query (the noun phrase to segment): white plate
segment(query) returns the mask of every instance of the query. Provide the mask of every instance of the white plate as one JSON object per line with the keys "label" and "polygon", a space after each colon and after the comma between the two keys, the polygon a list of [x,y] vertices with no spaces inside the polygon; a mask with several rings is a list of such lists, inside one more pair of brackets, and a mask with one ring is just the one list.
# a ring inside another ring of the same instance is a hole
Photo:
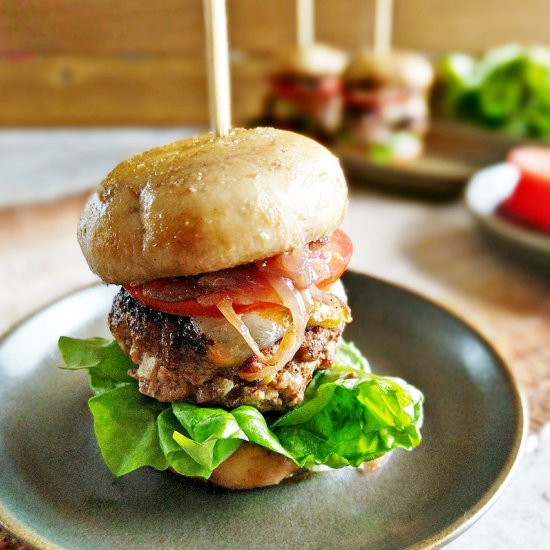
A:
{"label": "white plate", "polygon": [[488,233],[497,238],[500,243],[521,254],[527,259],[534,261],[540,266],[550,268],[550,237],[545,234],[521,225],[499,215],[497,211],[499,206],[513,191],[519,179],[519,172],[516,167],[508,163],[500,163],[483,169],[476,173],[469,182],[466,189],[465,200],[467,208],[479,223]]}

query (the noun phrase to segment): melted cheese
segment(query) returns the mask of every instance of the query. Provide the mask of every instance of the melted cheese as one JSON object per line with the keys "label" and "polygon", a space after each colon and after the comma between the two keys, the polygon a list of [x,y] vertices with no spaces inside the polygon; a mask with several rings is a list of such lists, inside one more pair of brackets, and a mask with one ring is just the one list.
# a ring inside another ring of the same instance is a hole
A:
{"label": "melted cheese", "polygon": [[[239,365],[252,355],[251,349],[236,329],[224,318],[218,317],[214,318],[194,318],[204,335],[214,343],[207,348],[208,360],[219,367],[229,367]],[[245,314],[241,317],[261,350],[267,348],[282,338],[291,321],[291,316],[285,308],[274,308],[274,309]],[[320,326],[328,328],[333,328],[339,325],[343,320],[347,320],[347,314],[340,304],[330,305],[316,301],[308,322],[308,326]],[[346,298],[344,289],[340,281],[336,281],[329,291],[345,302]]]}

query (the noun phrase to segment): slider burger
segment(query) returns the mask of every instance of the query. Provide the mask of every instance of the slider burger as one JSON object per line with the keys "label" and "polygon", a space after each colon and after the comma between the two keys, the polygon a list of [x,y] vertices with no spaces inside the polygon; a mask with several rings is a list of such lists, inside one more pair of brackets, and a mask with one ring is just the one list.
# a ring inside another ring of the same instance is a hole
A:
{"label": "slider burger", "polygon": [[315,136],[321,139],[330,139],[341,126],[343,104],[342,91],[342,74],[347,62],[347,56],[340,50],[321,44],[315,44],[308,47],[295,47],[281,51],[278,56],[276,70],[270,81],[270,92],[267,97],[265,107],[266,120],[277,127],[297,131]]}
{"label": "slider burger", "polygon": [[364,151],[371,160],[381,162],[405,160],[419,156],[423,149],[423,137],[428,127],[428,93],[433,80],[433,69],[427,59],[415,53],[393,51],[383,56],[366,50],[358,53],[351,61],[344,74],[344,106],[343,135],[344,139],[355,147]]}
{"label": "slider burger", "polygon": [[89,401],[98,443],[107,466],[117,477],[144,466],[205,479],[228,488],[245,489],[275,484],[300,470],[362,465],[398,447],[410,449],[419,443],[423,396],[400,379],[376,377],[354,345],[342,341],[342,333],[351,316],[340,278],[353,252],[350,240],[339,227],[347,206],[347,187],[337,159],[318,143],[297,134],[266,127],[250,130],[233,130],[221,139],[206,135],[155,148],[121,163],[107,177],[86,204],[78,229],[79,244],[92,270],[108,284],[122,285],[113,302],[107,322],[115,341],[98,338],[84,340],[62,337],[59,343],[66,369],[87,369],[94,395]]}

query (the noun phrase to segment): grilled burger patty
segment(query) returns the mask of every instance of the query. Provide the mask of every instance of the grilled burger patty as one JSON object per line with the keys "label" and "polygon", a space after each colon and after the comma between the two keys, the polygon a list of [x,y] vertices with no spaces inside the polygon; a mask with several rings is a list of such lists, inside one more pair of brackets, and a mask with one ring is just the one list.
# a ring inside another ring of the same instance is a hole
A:
{"label": "grilled burger patty", "polygon": [[[110,330],[121,347],[139,367],[128,373],[139,382],[139,391],[160,401],[169,402],[183,400],[202,405],[232,408],[241,405],[251,405],[262,411],[286,409],[302,402],[305,389],[316,370],[328,368],[339,345],[345,322],[340,323],[336,328],[327,328],[319,326],[307,327],[302,345],[292,360],[288,362],[271,380],[250,382],[240,378],[239,373],[251,371],[262,367],[254,355],[237,366],[221,367],[208,360],[208,349],[217,343],[203,333],[198,323],[191,318],[167,314],[146,307],[130,296],[126,290],[122,289],[115,297],[109,317]],[[276,349],[278,342],[261,351],[269,357]]]}

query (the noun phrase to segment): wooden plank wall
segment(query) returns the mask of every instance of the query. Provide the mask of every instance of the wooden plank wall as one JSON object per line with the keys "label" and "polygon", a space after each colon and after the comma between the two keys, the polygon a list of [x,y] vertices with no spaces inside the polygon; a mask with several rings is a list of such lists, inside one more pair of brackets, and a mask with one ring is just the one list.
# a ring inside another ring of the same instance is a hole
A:
{"label": "wooden plank wall", "polygon": [[[182,124],[207,122],[207,108],[203,50],[202,2],[198,0],[0,0],[0,126],[9,126]],[[550,0],[465,0],[458,2],[447,0],[395,0],[395,42],[398,47],[418,49],[437,54],[450,50],[481,51],[485,48],[511,41],[550,43]],[[293,43],[294,37],[294,0],[227,0],[232,51],[233,105],[235,122],[240,123],[258,112],[265,89],[265,76],[269,68],[270,53],[276,48]],[[374,0],[316,0],[317,36],[321,40],[349,50],[371,44]]]}

